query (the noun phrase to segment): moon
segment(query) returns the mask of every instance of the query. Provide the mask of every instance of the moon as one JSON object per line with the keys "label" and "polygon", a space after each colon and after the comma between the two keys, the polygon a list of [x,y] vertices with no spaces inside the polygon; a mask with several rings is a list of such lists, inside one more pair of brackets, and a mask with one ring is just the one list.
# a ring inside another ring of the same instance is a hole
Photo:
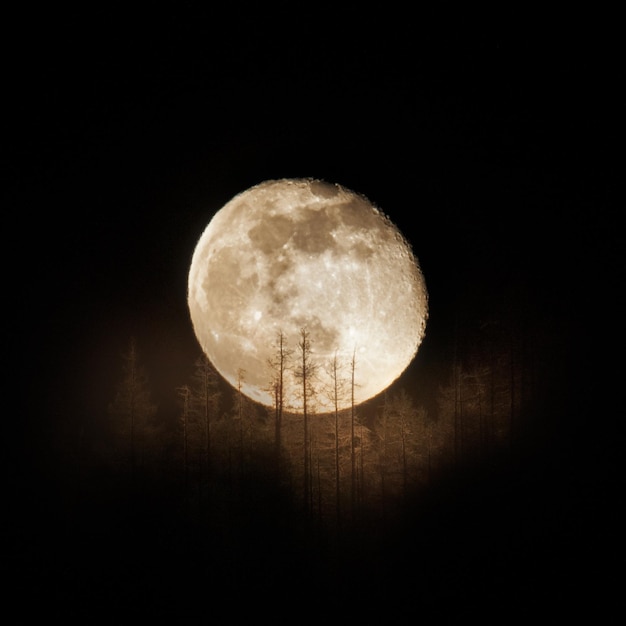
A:
{"label": "moon", "polygon": [[[286,372],[292,377],[284,386],[286,407],[295,412],[302,412],[299,389],[293,373],[298,363],[298,346],[305,328],[310,344],[310,357],[316,365],[314,381],[316,411],[333,411],[337,398],[340,409],[365,402],[388,388],[405,370],[416,355],[423,338],[428,314],[428,295],[422,271],[409,243],[387,216],[363,195],[340,185],[313,178],[267,180],[236,195],[213,216],[196,244],[188,276],[188,307],[196,339],[213,366],[229,384],[260,404],[273,407],[269,361],[276,356],[277,338],[282,333],[286,350],[292,353],[293,367]],[[342,363],[341,376],[350,382],[350,392],[331,398],[324,392],[337,377],[330,377],[328,363]]]}

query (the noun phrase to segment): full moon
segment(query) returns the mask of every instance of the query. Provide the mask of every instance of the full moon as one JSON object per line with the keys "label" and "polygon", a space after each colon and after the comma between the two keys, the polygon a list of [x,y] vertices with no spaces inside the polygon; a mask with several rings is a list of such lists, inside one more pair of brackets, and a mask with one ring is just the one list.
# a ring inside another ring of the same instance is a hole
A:
{"label": "full moon", "polygon": [[[337,399],[341,409],[367,401],[391,386],[414,359],[423,338],[428,314],[428,296],[423,274],[409,243],[391,220],[363,195],[323,180],[304,178],[269,180],[252,187],[235,196],[215,214],[200,237],[194,251],[188,277],[188,305],[194,332],[204,353],[223,378],[254,401],[267,406],[273,406],[271,361],[276,358],[278,337],[283,336],[285,353],[290,355],[292,367],[287,367],[284,386],[285,408],[302,413],[301,387],[294,375],[302,361],[301,343],[304,330],[309,343],[311,362],[315,364],[312,385],[315,390],[315,411],[331,411]],[[340,394],[328,394],[335,381],[349,384],[349,390]]]}

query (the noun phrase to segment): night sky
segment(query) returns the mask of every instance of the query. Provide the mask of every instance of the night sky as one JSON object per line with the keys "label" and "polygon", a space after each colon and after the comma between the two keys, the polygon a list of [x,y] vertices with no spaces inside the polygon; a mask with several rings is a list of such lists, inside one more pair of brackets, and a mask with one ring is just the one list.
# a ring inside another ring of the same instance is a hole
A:
{"label": "night sky", "polygon": [[[41,566],[29,547],[47,516],[71,520],[78,503],[60,504],[67,444],[96,403],[109,401],[120,355],[136,335],[162,399],[188,375],[198,350],[186,306],[186,278],[194,246],[211,216],[234,195],[266,179],[316,176],[366,195],[397,224],[414,248],[429,290],[430,316],[422,348],[400,383],[415,390],[442,372],[455,321],[476,311],[500,310],[511,292],[520,293],[550,339],[544,357],[554,395],[549,438],[535,454],[530,446],[522,463],[509,470],[512,483],[471,487],[494,510],[492,495],[525,502],[537,521],[511,551],[556,545],[578,548],[576,575],[561,586],[566,566],[552,559],[554,595],[542,588],[557,614],[587,594],[586,608],[610,602],[612,590],[604,587],[621,538],[616,510],[624,489],[618,473],[623,307],[619,290],[624,280],[621,229],[616,203],[618,86],[622,83],[611,46],[589,48],[577,39],[548,42],[491,35],[469,45],[417,31],[405,15],[381,16],[360,7],[324,17],[311,12],[283,16],[290,28],[253,15],[206,14],[190,2],[153,20],[143,15],[54,15],[54,30],[44,15],[5,56],[5,148],[5,262],[11,291],[7,302],[17,317],[5,333],[12,352],[5,419],[16,432],[4,440],[15,525],[17,569],[31,572]],[[438,600],[455,604],[454,577]],[[412,611],[408,582],[401,605]],[[38,588],[18,585],[28,598]],[[482,515],[477,505],[468,514]]]}

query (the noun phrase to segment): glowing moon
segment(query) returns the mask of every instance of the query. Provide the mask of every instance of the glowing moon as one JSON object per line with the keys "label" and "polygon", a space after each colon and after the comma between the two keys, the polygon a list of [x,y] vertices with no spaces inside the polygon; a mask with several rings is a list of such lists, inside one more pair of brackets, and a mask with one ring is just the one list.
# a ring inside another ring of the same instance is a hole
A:
{"label": "glowing moon", "polygon": [[[315,179],[284,179],[266,181],[237,195],[215,214],[201,236],[194,251],[188,278],[188,304],[194,331],[202,349],[219,373],[235,388],[242,369],[242,392],[263,405],[273,406],[268,360],[276,355],[276,336],[282,331],[287,349],[292,350],[296,366],[301,329],[306,328],[310,342],[312,359],[318,364],[315,385],[318,391],[330,382],[324,366],[336,357],[346,364],[355,356],[354,403],[359,404],[379,394],[401,375],[415,356],[423,338],[428,314],[428,297],[424,279],[413,251],[396,226],[364,196],[338,185]],[[284,391],[290,410],[299,411],[298,389],[294,383]],[[331,404],[322,392],[315,395],[318,410],[331,410]],[[350,394],[339,400],[342,408],[350,406]]]}

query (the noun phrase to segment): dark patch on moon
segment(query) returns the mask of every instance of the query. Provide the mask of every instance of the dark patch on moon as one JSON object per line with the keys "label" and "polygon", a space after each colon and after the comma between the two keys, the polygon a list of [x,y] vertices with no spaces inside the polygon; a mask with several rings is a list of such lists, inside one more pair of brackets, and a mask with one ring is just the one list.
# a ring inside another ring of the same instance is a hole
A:
{"label": "dark patch on moon", "polygon": [[303,212],[303,217],[298,220],[294,225],[294,229],[292,240],[295,248],[309,254],[320,254],[335,247],[335,241],[331,234],[332,228],[329,216],[323,213],[317,208],[306,208]]}
{"label": "dark patch on moon", "polygon": [[293,231],[293,221],[288,217],[281,215],[268,215],[259,221],[248,231],[248,235],[253,246],[267,255],[274,254],[284,246],[288,242],[292,235]]}
{"label": "dark patch on moon", "polygon": [[289,272],[293,267],[293,262],[292,257],[280,254],[282,255],[275,256],[267,255],[269,270],[268,274],[270,278],[268,285],[273,291],[278,280],[281,279],[284,274]]}
{"label": "dark patch on moon", "polygon": [[329,199],[334,197],[338,195],[340,190],[337,185],[330,184],[323,181],[315,180],[310,182],[309,187],[312,193],[318,197],[325,199]]}
{"label": "dark patch on moon", "polygon": [[351,254],[352,254],[361,260],[365,260],[371,258],[374,254],[375,250],[364,242],[363,241],[359,241],[352,245],[349,250]]}
{"label": "dark patch on moon", "polygon": [[372,230],[376,230],[378,235],[385,236],[386,234],[381,227],[381,214],[375,211],[366,201],[357,197],[341,203],[338,207],[341,221],[348,228],[355,231]]}
{"label": "dark patch on moon", "polygon": [[298,328],[305,328],[311,340],[311,345],[313,353],[332,354],[336,349],[341,335],[334,328],[329,328],[322,323],[318,316],[307,316],[305,317],[298,317],[294,318],[295,323]]}
{"label": "dark patch on moon", "polygon": [[272,281],[268,286],[271,291],[270,308],[269,314],[273,318],[279,319],[285,316],[286,311],[288,311],[292,308],[290,303],[298,297],[298,288],[294,285],[289,286],[288,289],[279,289],[275,281]]}

